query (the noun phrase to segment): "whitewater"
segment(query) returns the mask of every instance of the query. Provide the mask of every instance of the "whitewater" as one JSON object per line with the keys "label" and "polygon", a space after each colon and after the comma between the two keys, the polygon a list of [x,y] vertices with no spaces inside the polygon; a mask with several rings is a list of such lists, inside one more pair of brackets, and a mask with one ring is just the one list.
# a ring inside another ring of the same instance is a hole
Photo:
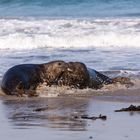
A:
{"label": "whitewater", "polygon": [[140,47],[139,42],[140,44],[140,19],[133,18],[131,19],[36,19],[30,18],[32,19],[0,19],[0,50],[7,49],[14,49],[16,50],[25,49],[48,48],[53,48],[51,49],[60,48],[78,48],[82,49],[87,48],[96,48],[96,47],[109,49],[122,48],[128,48],[139,49]]}

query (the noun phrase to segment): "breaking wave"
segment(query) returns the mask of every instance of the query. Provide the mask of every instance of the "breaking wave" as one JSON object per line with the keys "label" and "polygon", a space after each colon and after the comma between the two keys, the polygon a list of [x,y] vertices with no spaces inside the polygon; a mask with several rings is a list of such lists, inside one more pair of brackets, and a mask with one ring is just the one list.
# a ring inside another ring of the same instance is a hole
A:
{"label": "breaking wave", "polygon": [[29,18],[25,19],[0,19],[0,50],[7,49],[26,49],[45,48],[82,48],[93,48],[97,47],[110,48],[112,49],[120,47],[140,48],[139,42],[140,40],[140,19],[96,19],[92,20],[88,19],[84,20],[85,19],[42,19]]}

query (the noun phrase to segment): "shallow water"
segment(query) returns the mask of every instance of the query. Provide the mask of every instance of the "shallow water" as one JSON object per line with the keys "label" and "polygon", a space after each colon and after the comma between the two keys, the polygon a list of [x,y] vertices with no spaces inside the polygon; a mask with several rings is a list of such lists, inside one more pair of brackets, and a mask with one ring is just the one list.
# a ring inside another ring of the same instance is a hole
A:
{"label": "shallow water", "polygon": [[[139,118],[140,112],[133,113],[127,112],[117,113],[113,110],[119,109],[123,107],[127,107],[133,102],[125,102],[126,100],[122,102],[119,101],[115,102],[104,100],[100,100],[100,98],[93,97],[87,98],[79,98],[68,97],[58,98],[46,98],[24,99],[14,99],[4,98],[0,100],[0,123],[2,128],[0,132],[2,139],[8,139],[13,140],[19,139],[40,139],[42,140],[47,138],[48,139],[56,140],[60,139],[77,140],[83,139],[83,140],[92,138],[98,140],[107,139],[122,140],[126,139],[131,140],[139,140],[139,126],[140,116]],[[96,121],[91,120],[79,119],[74,118],[75,115],[86,115],[93,116],[97,116],[100,114],[107,115],[107,120],[94,120]],[[45,111],[39,112],[34,111],[36,108],[45,107],[47,106],[49,108]],[[135,105],[139,105],[139,102],[133,104]]]}
{"label": "shallow water", "polygon": [[69,49],[71,50],[65,49],[55,49],[55,50],[44,48],[44,49],[24,50],[20,51],[16,51],[16,53],[15,54],[13,49],[13,51],[1,50],[1,54],[0,59],[1,64],[0,75],[2,75],[6,70],[15,65],[25,63],[43,63],[48,62],[54,60],[76,61],[79,61],[85,63],[88,67],[93,68],[97,70],[108,71],[108,70],[113,71],[120,71],[121,73],[121,70],[129,74],[139,75],[139,70],[140,66],[139,61],[140,56],[139,55],[139,49],[116,49],[105,51],[107,49],[85,49],[87,50],[81,49]]}

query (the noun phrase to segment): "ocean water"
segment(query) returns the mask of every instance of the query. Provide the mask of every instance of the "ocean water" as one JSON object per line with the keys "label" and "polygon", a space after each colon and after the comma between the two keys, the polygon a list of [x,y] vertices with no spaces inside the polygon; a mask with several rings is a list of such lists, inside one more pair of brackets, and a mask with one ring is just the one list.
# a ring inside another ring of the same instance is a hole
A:
{"label": "ocean water", "polygon": [[0,67],[0,78],[8,68],[13,66],[13,65],[25,63],[42,63],[54,60],[77,61],[83,62],[89,67],[103,71],[118,71],[121,73],[126,73],[139,77],[140,73],[140,20],[140,0],[68,0],[70,1],[62,0],[0,0]]}

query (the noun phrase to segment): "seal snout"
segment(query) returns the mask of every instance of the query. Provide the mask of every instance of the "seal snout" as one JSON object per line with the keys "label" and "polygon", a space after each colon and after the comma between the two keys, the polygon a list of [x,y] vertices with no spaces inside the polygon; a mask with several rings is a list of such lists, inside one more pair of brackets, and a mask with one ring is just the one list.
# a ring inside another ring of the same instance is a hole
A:
{"label": "seal snout", "polygon": [[66,71],[68,67],[67,63],[62,61],[63,62],[59,61],[61,62],[57,62],[59,63],[57,64],[59,69],[60,69],[61,72],[65,72]]}
{"label": "seal snout", "polygon": [[69,72],[73,72],[73,70],[68,67],[67,70]]}
{"label": "seal snout", "polygon": [[63,62],[58,62],[58,66],[61,70],[63,72],[67,72],[65,71],[72,72],[73,72],[73,69],[71,69],[69,63]]}

